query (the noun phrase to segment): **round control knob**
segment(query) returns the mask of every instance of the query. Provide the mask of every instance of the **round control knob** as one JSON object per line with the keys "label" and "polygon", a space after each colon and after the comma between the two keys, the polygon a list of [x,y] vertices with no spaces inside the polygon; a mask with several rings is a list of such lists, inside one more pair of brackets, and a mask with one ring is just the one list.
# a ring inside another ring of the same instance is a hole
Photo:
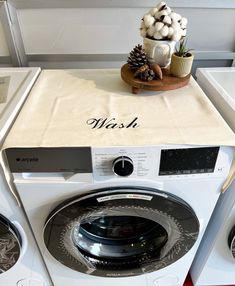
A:
{"label": "round control knob", "polygon": [[235,225],[234,225],[229,234],[228,239],[228,245],[233,256],[235,259]]}
{"label": "round control knob", "polygon": [[121,176],[127,176],[131,175],[134,169],[133,162],[129,157],[125,156],[121,156],[117,158],[113,161],[113,171],[116,175]]}

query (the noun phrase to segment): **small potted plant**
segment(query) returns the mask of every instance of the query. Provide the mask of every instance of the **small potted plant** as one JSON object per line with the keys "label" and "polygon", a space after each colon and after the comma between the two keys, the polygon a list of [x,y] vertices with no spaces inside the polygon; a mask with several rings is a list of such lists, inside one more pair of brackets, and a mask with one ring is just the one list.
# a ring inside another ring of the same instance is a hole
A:
{"label": "small potted plant", "polygon": [[192,49],[187,49],[186,44],[187,46],[187,40],[188,39],[184,38],[180,41],[179,48],[176,48],[175,51],[172,56],[171,60],[170,69],[170,73],[174,76],[180,77],[184,77],[190,74],[194,57],[195,56],[191,53]]}

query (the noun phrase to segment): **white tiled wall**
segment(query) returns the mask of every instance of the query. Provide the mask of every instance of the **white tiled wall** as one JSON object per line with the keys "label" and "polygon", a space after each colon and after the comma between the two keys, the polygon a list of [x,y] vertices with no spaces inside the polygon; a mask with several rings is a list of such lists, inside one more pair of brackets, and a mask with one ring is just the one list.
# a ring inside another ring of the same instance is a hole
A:
{"label": "white tiled wall", "polygon": [[61,54],[65,53],[80,54],[126,53],[134,44],[141,41],[138,31],[138,19],[141,19],[142,13],[141,9],[126,9],[118,8],[114,9],[110,8],[86,9],[35,9],[19,10],[18,15],[24,43],[27,54]]}
{"label": "white tiled wall", "polygon": [[[142,16],[149,8],[84,8],[62,9],[19,9],[18,15],[24,43],[27,54],[113,54],[128,53],[133,46],[137,43],[142,43],[142,39],[139,35],[139,27]],[[235,9],[219,9],[197,8],[175,8],[175,10],[189,19],[188,30],[188,45],[198,51],[233,51],[235,47]]]}
{"label": "white tiled wall", "polygon": [[[139,28],[142,16],[153,6],[161,1],[143,0],[43,0],[7,0],[8,4],[15,9],[18,19],[24,47],[28,60],[29,65],[33,65],[51,68],[85,68],[120,67],[126,60],[127,55],[136,44],[143,42],[139,34]],[[234,0],[216,0],[210,1],[200,0],[196,1],[190,0],[168,0],[167,2],[175,11],[188,18],[188,47],[195,49],[195,56],[194,67],[199,66],[228,66],[232,64],[235,50],[235,5]],[[0,22],[0,65],[2,56],[8,56],[9,53]]]}

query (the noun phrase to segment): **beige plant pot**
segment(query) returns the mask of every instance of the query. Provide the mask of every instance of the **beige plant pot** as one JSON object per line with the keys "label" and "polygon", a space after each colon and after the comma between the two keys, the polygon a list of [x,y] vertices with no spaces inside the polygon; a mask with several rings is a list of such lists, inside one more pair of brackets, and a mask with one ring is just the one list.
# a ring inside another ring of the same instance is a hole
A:
{"label": "beige plant pot", "polygon": [[184,77],[190,74],[194,57],[193,55],[186,57],[180,57],[174,54],[173,53],[171,60],[170,69],[170,73],[175,76],[180,77]]}

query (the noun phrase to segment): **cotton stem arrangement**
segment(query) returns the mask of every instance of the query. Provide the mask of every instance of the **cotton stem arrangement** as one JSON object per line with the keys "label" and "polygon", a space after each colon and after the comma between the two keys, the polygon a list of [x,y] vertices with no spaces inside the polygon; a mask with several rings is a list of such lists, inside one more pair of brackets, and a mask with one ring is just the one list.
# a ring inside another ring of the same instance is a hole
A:
{"label": "cotton stem arrangement", "polygon": [[188,21],[187,18],[183,17],[179,14],[174,12],[165,2],[161,2],[155,6],[157,7],[152,8],[149,12],[145,14],[141,22],[140,33],[143,38],[147,38],[155,40],[163,40],[178,41],[185,37],[187,32],[187,25]]}

